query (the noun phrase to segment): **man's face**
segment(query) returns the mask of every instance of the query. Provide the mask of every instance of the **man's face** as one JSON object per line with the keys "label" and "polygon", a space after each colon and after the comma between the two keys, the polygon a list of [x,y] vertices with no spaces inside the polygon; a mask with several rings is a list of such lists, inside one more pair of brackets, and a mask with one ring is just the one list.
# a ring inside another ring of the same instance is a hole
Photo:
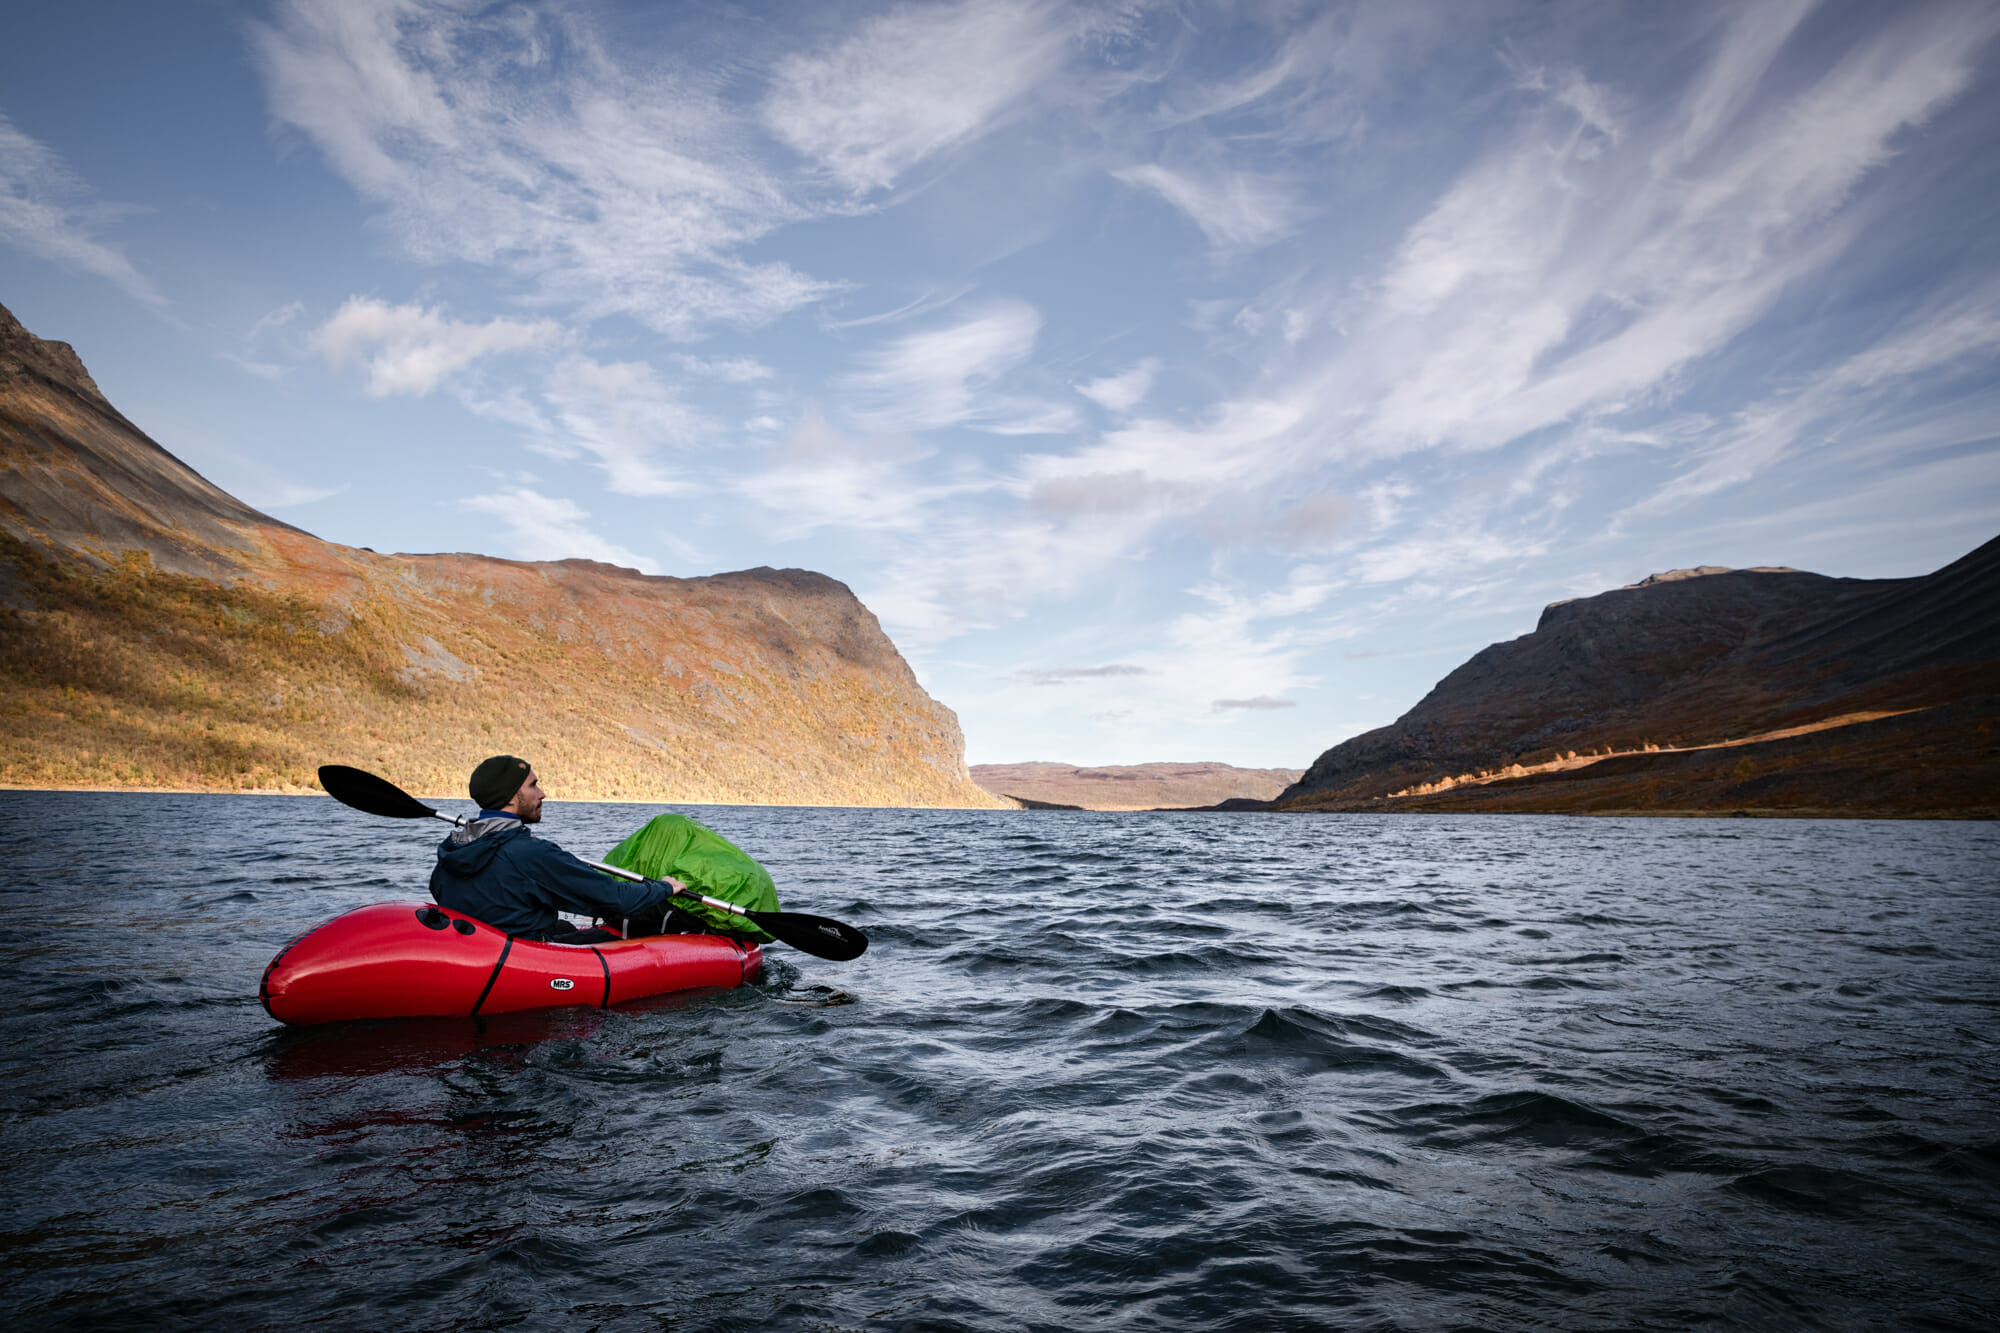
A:
{"label": "man's face", "polygon": [[545,793],[539,786],[538,775],[532,770],[510,804],[523,823],[531,824],[539,822]]}

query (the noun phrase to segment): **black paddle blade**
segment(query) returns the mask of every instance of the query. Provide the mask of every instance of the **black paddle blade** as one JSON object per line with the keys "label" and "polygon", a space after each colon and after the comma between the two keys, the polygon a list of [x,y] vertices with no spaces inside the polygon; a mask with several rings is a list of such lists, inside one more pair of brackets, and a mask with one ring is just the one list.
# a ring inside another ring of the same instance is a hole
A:
{"label": "black paddle blade", "polygon": [[339,802],[364,812],[390,818],[428,818],[437,813],[386,780],[361,770],[341,765],[328,765],[318,768],[318,778],[323,788]]}
{"label": "black paddle blade", "polygon": [[843,923],[815,915],[789,912],[753,912],[745,913],[750,920],[782,942],[808,954],[834,961],[847,961],[857,957],[866,950],[869,941],[863,933]]}

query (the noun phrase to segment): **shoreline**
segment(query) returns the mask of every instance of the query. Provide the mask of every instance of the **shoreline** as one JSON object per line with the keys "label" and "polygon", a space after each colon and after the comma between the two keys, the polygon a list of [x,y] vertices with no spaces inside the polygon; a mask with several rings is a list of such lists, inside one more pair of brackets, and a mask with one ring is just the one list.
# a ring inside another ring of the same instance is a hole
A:
{"label": "shoreline", "polygon": [[[55,794],[122,794],[230,796],[332,798],[326,791],[259,788],[240,788],[65,786],[32,785],[0,782],[0,792],[35,792]],[[551,797],[551,804],[583,804],[653,806],[677,806],[824,809],[925,809],[1009,812],[1003,808],[976,806],[864,804],[804,804],[773,802],[720,802],[663,798],[639,800],[617,798]],[[411,794],[425,803],[471,803],[469,796]]]}
{"label": "shoreline", "polygon": [[[1151,815],[1156,814],[1265,814],[1283,816],[1389,816],[1595,818],[1661,819],[1858,820],[1968,822],[2000,820],[2000,812],[1960,811],[1891,812],[1819,807],[1794,809],[1739,807],[1724,809],[1483,810],[1397,809],[1361,810],[1216,810],[1210,807],[1042,810],[961,806],[885,805],[790,805],[782,803],[689,801],[666,798],[648,800],[565,798],[559,803],[636,806],[683,806],[709,808],[880,809],[944,810],[1007,814]],[[0,783],[0,791],[58,794],[84,794],[296,797],[333,800],[326,792],[301,790],[167,787],[39,786]],[[423,802],[470,803],[467,797],[418,795]]]}

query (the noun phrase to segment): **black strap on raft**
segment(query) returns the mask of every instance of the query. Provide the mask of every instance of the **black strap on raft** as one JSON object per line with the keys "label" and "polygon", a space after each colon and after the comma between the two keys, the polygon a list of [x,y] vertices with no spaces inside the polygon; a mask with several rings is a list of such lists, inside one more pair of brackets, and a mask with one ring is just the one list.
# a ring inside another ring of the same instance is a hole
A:
{"label": "black strap on raft", "polygon": [[603,973],[604,985],[603,998],[600,1004],[600,1008],[608,1008],[611,985],[611,978],[607,960],[600,950],[593,946],[589,946],[592,953],[598,957]]}
{"label": "black strap on raft", "polygon": [[515,937],[509,934],[499,958],[496,962],[485,986],[470,1012],[470,1016],[477,1016],[489,995],[509,956]]}

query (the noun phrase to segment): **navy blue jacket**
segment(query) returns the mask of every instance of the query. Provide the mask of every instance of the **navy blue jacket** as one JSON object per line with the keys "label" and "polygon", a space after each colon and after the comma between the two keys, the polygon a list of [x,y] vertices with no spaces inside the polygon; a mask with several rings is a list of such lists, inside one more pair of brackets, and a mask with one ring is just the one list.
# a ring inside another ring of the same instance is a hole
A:
{"label": "navy blue jacket", "polygon": [[439,904],[470,916],[511,935],[543,936],[555,926],[559,910],[616,920],[656,907],[671,895],[670,887],[658,881],[628,881],[604,875],[551,842],[534,839],[527,825],[513,819],[482,819],[453,833],[440,844],[430,882],[431,895]]}

